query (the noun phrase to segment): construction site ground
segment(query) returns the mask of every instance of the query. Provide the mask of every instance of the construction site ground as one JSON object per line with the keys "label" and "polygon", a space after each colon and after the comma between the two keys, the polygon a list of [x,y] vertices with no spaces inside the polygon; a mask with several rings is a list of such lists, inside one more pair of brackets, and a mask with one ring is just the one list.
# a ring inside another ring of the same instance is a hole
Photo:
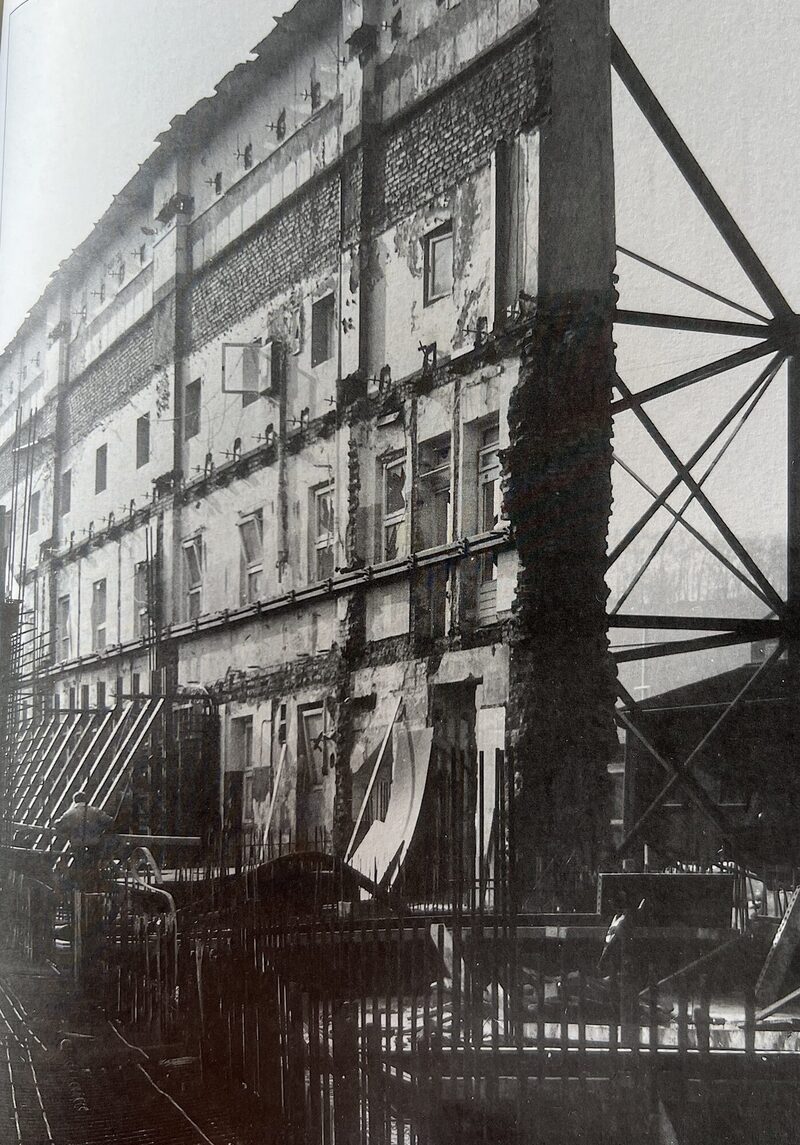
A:
{"label": "construction site ground", "polygon": [[71,977],[52,964],[34,967],[5,953],[0,960],[0,1142],[4,1145],[127,1145],[236,1145],[237,1135],[211,1097],[194,1080],[191,1059],[169,1057],[169,1047],[160,1047],[153,1055],[128,1045],[102,1013],[77,991]]}

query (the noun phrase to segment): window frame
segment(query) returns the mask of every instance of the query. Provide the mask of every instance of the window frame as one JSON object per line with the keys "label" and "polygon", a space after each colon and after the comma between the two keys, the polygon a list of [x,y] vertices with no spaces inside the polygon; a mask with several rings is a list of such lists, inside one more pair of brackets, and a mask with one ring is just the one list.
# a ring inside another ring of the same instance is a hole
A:
{"label": "window frame", "polygon": [[[92,652],[103,652],[108,645],[107,638],[107,613],[108,607],[107,584],[107,577],[102,577],[92,583],[92,599],[90,611],[90,617],[92,637]],[[98,602],[102,597],[102,616],[100,612]]]}
{"label": "window frame", "polygon": [[[406,491],[408,482],[407,461],[407,453],[403,452],[384,459],[381,468],[381,517],[380,556],[382,561],[391,561],[408,555],[407,523],[408,519],[409,499]],[[388,477],[390,471],[402,466],[403,470],[403,508],[389,511],[387,507]],[[399,531],[402,525],[406,526],[403,543],[399,545],[395,542],[395,552],[390,556],[387,544],[387,530],[394,528],[398,529],[398,536],[403,534]]]}
{"label": "window frame", "polygon": [[[313,583],[324,582],[334,575],[335,567],[335,532],[336,524],[335,487],[333,482],[328,482],[312,490],[311,521],[311,529],[312,575],[310,579]],[[330,529],[320,530],[320,515],[319,508],[323,498],[330,498]],[[321,561],[326,561],[326,554],[330,554],[330,571],[326,572],[321,566]]]}
{"label": "window frame", "polygon": [[[416,477],[418,494],[436,498],[446,493],[447,505],[445,535],[443,539],[434,541],[432,545],[420,545],[421,549],[438,547],[449,542],[452,535],[453,465],[452,432],[446,432],[418,443],[417,452],[417,472]],[[425,449],[442,451],[446,444],[447,452],[446,460],[437,465],[425,467]],[[415,532],[419,535],[419,524],[421,512],[416,512],[415,517]]]}
{"label": "window frame", "polygon": [[56,599],[56,628],[57,660],[62,661],[69,661],[72,657],[71,624],[71,594],[64,594]]}
{"label": "window frame", "polygon": [[[454,254],[454,236],[452,220],[448,220],[423,236],[424,273],[423,278],[423,305],[427,307],[444,298],[452,295],[455,279],[453,262]],[[437,272],[437,248],[446,243],[449,247],[449,282],[446,288],[437,288],[436,282]]]}
{"label": "window frame", "polygon": [[[263,526],[263,510],[260,508],[243,516],[238,523],[238,528],[240,551],[240,605],[257,602],[263,596],[264,549]],[[254,524],[258,535],[258,559],[250,559],[245,542],[245,530]],[[252,591],[251,578],[257,577],[255,594]]]}
{"label": "window frame", "polygon": [[[182,543],[183,579],[183,596],[184,617],[186,621],[192,621],[202,614],[205,564],[205,550],[202,534],[198,533],[191,537],[184,539]],[[191,550],[195,552],[199,578],[196,584],[190,580],[190,559],[188,554]]]}

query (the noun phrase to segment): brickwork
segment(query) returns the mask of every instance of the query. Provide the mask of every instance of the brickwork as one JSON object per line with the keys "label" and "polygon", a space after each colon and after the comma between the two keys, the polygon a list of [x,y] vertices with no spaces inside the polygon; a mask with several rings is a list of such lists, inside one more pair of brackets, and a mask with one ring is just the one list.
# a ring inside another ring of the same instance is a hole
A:
{"label": "brickwork", "polygon": [[153,367],[153,336],[152,321],[147,318],[125,335],[73,382],[66,399],[66,418],[68,445],[78,443],[98,422],[123,406],[129,398],[151,380]]}
{"label": "brickwork", "polygon": [[340,174],[334,173],[324,176],[268,217],[259,229],[228,249],[221,258],[211,263],[193,281],[188,294],[189,327],[187,334],[190,348],[196,350],[244,318],[264,302],[319,272],[333,267],[339,243],[339,196]]}
{"label": "brickwork", "polygon": [[376,191],[372,200],[370,223],[382,229],[461,182],[472,171],[488,162],[497,142],[541,121],[548,95],[541,83],[540,37],[532,32],[509,50],[494,55],[394,125],[377,145],[375,158]]}

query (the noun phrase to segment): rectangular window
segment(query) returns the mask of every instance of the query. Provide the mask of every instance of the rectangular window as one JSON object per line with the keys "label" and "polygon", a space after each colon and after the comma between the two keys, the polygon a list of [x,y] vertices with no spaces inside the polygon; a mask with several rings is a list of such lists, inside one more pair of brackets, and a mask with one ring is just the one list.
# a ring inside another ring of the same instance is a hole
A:
{"label": "rectangular window", "polygon": [[88,711],[90,704],[90,690],[89,685],[81,685],[81,708]]}
{"label": "rectangular window", "polygon": [[196,537],[183,544],[184,574],[185,619],[193,619],[200,615],[202,602],[203,556],[202,537]]}
{"label": "rectangular window", "polygon": [[[481,432],[481,444],[478,455],[478,532],[491,532],[501,518],[502,503],[501,480],[501,467],[499,455],[499,423],[495,421]],[[478,595],[478,622],[483,624],[492,623],[496,618],[497,576],[496,556],[488,553],[481,556]]]}
{"label": "rectangular window", "polygon": [[407,554],[406,535],[406,464],[405,457],[385,462],[383,468],[382,509],[382,551],[381,555],[383,560],[392,560]]}
{"label": "rectangular window", "polygon": [[68,690],[68,707],[71,709],[75,709],[76,703],[76,691],[74,687],[70,687]]}
{"label": "rectangular window", "polygon": [[261,598],[263,587],[263,520],[262,513],[260,510],[242,521],[239,526],[240,548],[240,604],[252,603]]}
{"label": "rectangular window", "polygon": [[62,473],[61,479],[60,502],[60,512],[62,516],[68,514],[71,508],[71,470],[68,469]]}
{"label": "rectangular window", "polygon": [[[70,596],[66,595],[59,598],[57,602],[57,630],[56,634],[57,656],[58,660],[65,661],[71,659],[71,628],[70,605]],[[75,706],[71,702],[70,706]]]}
{"label": "rectangular window", "polygon": [[137,562],[134,568],[134,637],[139,638],[147,637],[149,633],[149,603],[148,580],[148,561]]}
{"label": "rectangular window", "polygon": [[95,494],[105,491],[107,484],[107,445],[103,444],[97,448],[95,460]]}
{"label": "rectangular window", "polygon": [[451,444],[450,433],[420,443],[418,455],[418,509],[416,530],[417,536],[417,548],[426,549],[446,544],[449,539],[450,527],[451,483]]}
{"label": "rectangular window", "polygon": [[200,434],[201,394],[201,379],[196,379],[186,385],[184,405],[184,440],[188,440]]}
{"label": "rectangular window", "polygon": [[424,305],[426,306],[452,293],[454,281],[453,264],[453,240],[452,223],[448,221],[424,237]]}
{"label": "rectangular window", "polygon": [[329,741],[326,731],[325,708],[321,705],[299,710],[300,722],[299,764],[298,786],[304,793],[320,788],[329,770]]}
{"label": "rectangular window", "polygon": [[146,413],[137,418],[136,429],[136,468],[139,469],[148,463],[150,458],[150,414]]}
{"label": "rectangular window", "polygon": [[106,579],[104,578],[93,583],[91,611],[92,643],[92,650],[99,653],[106,648],[106,625],[107,591]]}
{"label": "rectangular window", "polygon": [[312,524],[313,534],[313,580],[322,581],[334,576],[334,489],[332,485],[325,486],[313,492],[313,520]]}
{"label": "rectangular window", "polygon": [[330,359],[333,354],[334,332],[334,294],[330,293],[312,304],[311,366],[314,367]]}
{"label": "rectangular window", "polygon": [[98,709],[104,709],[106,705],[106,684],[102,681],[97,681],[96,686],[96,696],[97,698],[96,705]]}
{"label": "rectangular window", "polygon": [[39,525],[40,503],[40,492],[36,491],[31,494],[29,501],[29,534],[34,534],[38,531]]}

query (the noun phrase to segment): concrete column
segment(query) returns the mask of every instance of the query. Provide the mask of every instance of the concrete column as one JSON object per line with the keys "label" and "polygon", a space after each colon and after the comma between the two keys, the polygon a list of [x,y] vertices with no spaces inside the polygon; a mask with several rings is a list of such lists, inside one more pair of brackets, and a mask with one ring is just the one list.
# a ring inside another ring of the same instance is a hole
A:
{"label": "concrete column", "polygon": [[612,280],[615,251],[608,0],[547,0],[542,4],[543,48],[550,110],[541,130],[538,295],[536,312],[524,341],[520,378],[510,403],[506,509],[514,526],[520,562],[509,702],[510,745],[517,781],[515,819],[517,891],[522,903],[575,907],[582,899],[580,888],[575,894],[575,873],[584,871],[584,897],[591,897],[591,878],[606,847],[609,828],[606,769],[616,743],[613,713],[615,673],[608,651],[604,570],[611,501],[611,390],[614,373],[612,322],[615,299]]}

